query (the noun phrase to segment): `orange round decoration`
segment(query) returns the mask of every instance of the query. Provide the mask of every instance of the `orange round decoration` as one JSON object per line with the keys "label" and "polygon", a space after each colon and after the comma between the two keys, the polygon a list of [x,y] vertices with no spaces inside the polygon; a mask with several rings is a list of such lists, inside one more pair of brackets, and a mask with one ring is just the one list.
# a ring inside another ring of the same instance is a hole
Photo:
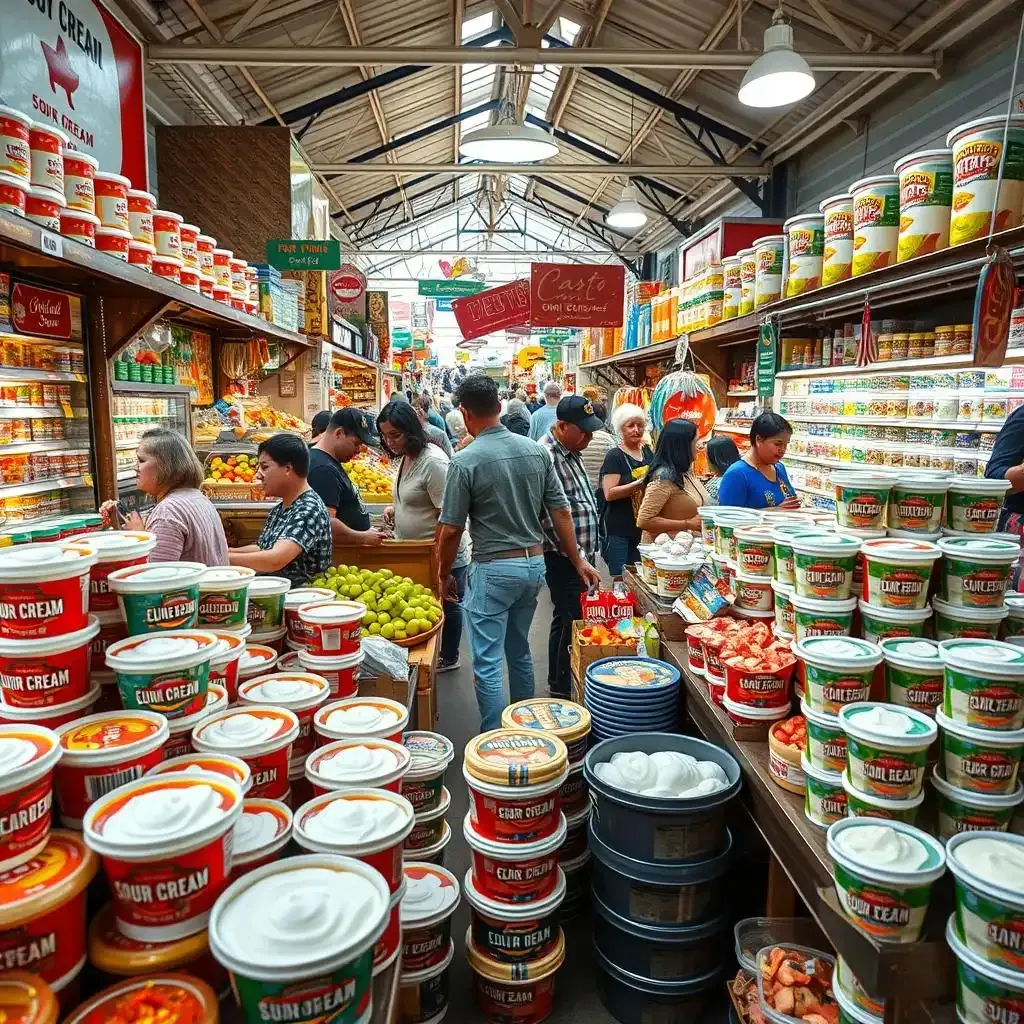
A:
{"label": "orange round decoration", "polygon": [[702,391],[691,397],[680,391],[672,395],[666,400],[662,414],[662,424],[676,418],[688,419],[695,424],[699,441],[710,434],[714,426],[717,410],[713,395]]}

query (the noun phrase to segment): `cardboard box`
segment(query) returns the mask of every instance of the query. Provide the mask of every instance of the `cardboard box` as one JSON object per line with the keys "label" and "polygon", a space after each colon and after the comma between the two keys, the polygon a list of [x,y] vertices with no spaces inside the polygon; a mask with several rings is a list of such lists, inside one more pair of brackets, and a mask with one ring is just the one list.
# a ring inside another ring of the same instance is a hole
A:
{"label": "cardboard box", "polygon": [[573,624],[570,657],[570,666],[574,679],[579,682],[581,689],[584,680],[587,667],[594,662],[604,658],[613,657],[628,657],[637,655],[635,646],[619,645],[595,645],[583,643],[578,631],[591,624],[577,619]]}

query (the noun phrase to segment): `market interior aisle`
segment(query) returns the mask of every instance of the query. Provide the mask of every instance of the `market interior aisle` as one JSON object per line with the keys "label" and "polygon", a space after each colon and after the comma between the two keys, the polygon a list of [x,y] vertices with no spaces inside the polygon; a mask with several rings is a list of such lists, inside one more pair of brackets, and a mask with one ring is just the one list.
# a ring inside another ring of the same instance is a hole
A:
{"label": "market interior aisle", "polygon": [[[479,712],[474,691],[468,640],[464,631],[460,669],[438,676],[439,719],[434,728],[451,738],[457,755],[448,772],[447,783],[452,799],[447,819],[452,830],[452,838],[445,854],[445,866],[457,876],[461,884],[470,864],[469,851],[462,832],[462,823],[468,809],[466,784],[462,772],[462,753],[468,740],[479,732]],[[614,1024],[614,1020],[601,1004],[597,992],[589,916],[581,915],[566,925],[567,958],[557,977],[555,1009],[550,1020],[555,1024]],[[473,994],[473,978],[465,958],[465,936],[469,923],[469,911],[464,896],[453,919],[452,934],[456,944],[456,953],[450,973],[450,1020],[476,1022],[485,1020],[476,1010]],[[547,695],[547,642],[552,613],[550,598],[546,586],[542,590],[530,635],[534,663],[537,695]]]}

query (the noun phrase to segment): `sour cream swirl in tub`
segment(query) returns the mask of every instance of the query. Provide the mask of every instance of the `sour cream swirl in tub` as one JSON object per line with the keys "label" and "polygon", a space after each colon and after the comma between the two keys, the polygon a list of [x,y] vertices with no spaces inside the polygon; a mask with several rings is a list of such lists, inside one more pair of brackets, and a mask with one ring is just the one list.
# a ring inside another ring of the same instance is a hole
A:
{"label": "sour cream swirl in tub", "polygon": [[983,831],[963,833],[950,839],[946,848],[947,861],[954,877],[956,895],[954,921],[957,937],[976,955],[991,963],[1016,971],[1024,971],[1024,949],[1019,941],[1024,928],[1024,837]]}
{"label": "sour cream swirl in tub", "polygon": [[867,700],[875,668],[883,659],[882,651],[878,646],[867,641],[849,637],[812,637],[797,642],[792,650],[803,664],[804,674],[804,699],[812,710],[836,716],[842,707],[849,704]]}
{"label": "sour cream swirl in tub", "polygon": [[939,597],[952,605],[973,608],[997,608],[1002,606],[1009,585],[1012,568],[1020,554],[1020,543],[988,538],[960,537],[943,537],[938,544],[942,552]]}
{"label": "sour cream swirl in tub", "polygon": [[284,802],[263,798],[251,798],[244,801],[242,814],[234,828],[233,837],[232,872],[232,881],[275,859],[292,838],[293,816],[291,809]]}
{"label": "sour cream swirl in tub", "polygon": [[1024,648],[998,641],[967,639],[953,639],[940,642],[940,655],[944,664],[944,694],[942,707],[946,716],[962,724],[986,729],[1015,730],[1024,727]]}
{"label": "sour cream swirl in tub", "polygon": [[314,716],[314,728],[322,744],[337,739],[368,737],[385,738],[400,742],[409,717],[408,709],[401,703],[385,698],[363,697],[353,697],[330,703],[318,709]]}
{"label": "sour cream swirl in tub", "polygon": [[181,772],[144,778],[116,789],[91,805],[82,824],[85,843],[99,854],[113,894],[118,927],[127,937],[142,941],[170,941],[198,933],[206,927],[212,907],[228,883],[231,867],[232,839],[231,832],[242,811],[242,790],[233,780],[204,773]]}
{"label": "sour cream swirl in tub", "polygon": [[299,732],[294,742],[290,757],[291,764],[303,764],[315,745],[315,736],[312,729],[314,712],[330,697],[330,685],[324,677],[308,672],[281,672],[260,676],[243,682],[238,688],[239,705],[269,705],[289,709],[295,713],[299,722]]}
{"label": "sour cream swirl in tub", "polygon": [[847,774],[854,788],[867,794],[892,799],[912,799],[920,793],[924,777],[928,748],[937,736],[937,727],[930,717],[916,710],[878,703],[864,702],[844,706],[838,714],[839,722],[847,737]]}
{"label": "sour cream swirl in tub", "polygon": [[116,593],[130,635],[159,631],[193,628],[198,617],[200,580],[208,568],[200,562],[165,562],[118,569],[108,575],[108,586]]}
{"label": "sour cream swirl in tub", "polygon": [[319,795],[334,790],[361,788],[385,789],[398,793],[402,792],[403,777],[412,761],[412,756],[407,746],[384,739],[350,739],[332,742],[309,753],[305,763],[305,776],[312,785],[314,794]]}
{"label": "sour cream swirl in tub", "polygon": [[58,543],[15,545],[0,550],[0,635],[13,639],[32,639],[60,636],[86,627],[89,602],[89,575],[97,557],[93,547],[85,543]]}
{"label": "sour cream swirl in tub", "polygon": [[352,858],[329,855],[309,855],[284,859],[258,868],[231,884],[210,918],[210,946],[215,959],[228,969],[245,1020],[261,1020],[271,1006],[278,1017],[293,1024],[313,1024],[329,1013],[333,1024],[363,1024],[370,1016],[372,1004],[372,964],[374,947],[389,921],[390,892],[379,872]]}
{"label": "sour cream swirl in tub", "polygon": [[441,866],[420,862],[406,861],[403,868],[406,890],[401,907],[401,915],[403,954],[402,963],[403,973],[417,971],[432,967],[444,961],[451,942],[451,917],[460,902],[460,888],[456,876]]}
{"label": "sour cream swirl in tub", "polygon": [[239,661],[238,671],[239,681],[272,673],[279,658],[277,651],[270,647],[254,643],[247,643]]}
{"label": "sour cream swirl in tub", "polygon": [[145,774],[151,776],[179,772],[184,772],[226,777],[234,781],[245,795],[252,786],[251,771],[246,763],[239,758],[226,754],[213,754],[191,753],[166,759],[152,768]]}
{"label": "sour cream swirl in tub", "polygon": [[402,886],[402,845],[414,826],[414,812],[412,806],[400,795],[386,791],[365,788],[328,793],[305,804],[296,811],[294,826],[296,842],[309,852],[334,853],[356,857],[381,872],[393,894]]}
{"label": "sour cream swirl in tub", "polygon": [[198,613],[198,621],[201,626],[214,626],[226,629],[238,630],[246,625],[250,586],[256,571],[247,567],[227,566],[218,566],[207,569],[201,578],[199,587],[200,595]]}
{"label": "sour cream swirl in tub", "polygon": [[931,895],[932,884],[945,871],[945,854],[941,843],[925,832],[899,821],[880,823],[875,818],[856,817],[834,822],[827,833],[827,850],[832,859],[837,896],[845,911],[862,930],[880,941],[906,943],[917,941],[920,936]]}

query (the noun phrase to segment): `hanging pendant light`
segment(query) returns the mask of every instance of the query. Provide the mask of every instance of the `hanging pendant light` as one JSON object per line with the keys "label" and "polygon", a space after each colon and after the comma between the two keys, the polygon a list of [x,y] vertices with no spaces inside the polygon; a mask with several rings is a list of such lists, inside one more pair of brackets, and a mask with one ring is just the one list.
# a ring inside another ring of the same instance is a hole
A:
{"label": "hanging pendant light", "polygon": [[647,223],[647,215],[637,200],[637,189],[627,177],[616,205],[605,215],[605,222],[611,227],[629,230],[638,229]]}
{"label": "hanging pendant light", "polygon": [[[500,163],[530,163],[549,159],[559,154],[559,148],[553,136],[540,128],[529,126],[518,119],[513,95],[506,94],[501,103],[495,125],[483,126],[467,133],[460,140],[460,155],[469,159]],[[514,94],[517,87],[516,79],[511,79],[509,86],[510,92]]]}
{"label": "hanging pendant light", "polygon": [[781,6],[773,14],[771,26],[765,30],[763,52],[746,71],[738,93],[738,98],[744,105],[760,108],[773,108],[794,103],[808,96],[816,87],[813,74],[805,59],[793,49],[793,29]]}

